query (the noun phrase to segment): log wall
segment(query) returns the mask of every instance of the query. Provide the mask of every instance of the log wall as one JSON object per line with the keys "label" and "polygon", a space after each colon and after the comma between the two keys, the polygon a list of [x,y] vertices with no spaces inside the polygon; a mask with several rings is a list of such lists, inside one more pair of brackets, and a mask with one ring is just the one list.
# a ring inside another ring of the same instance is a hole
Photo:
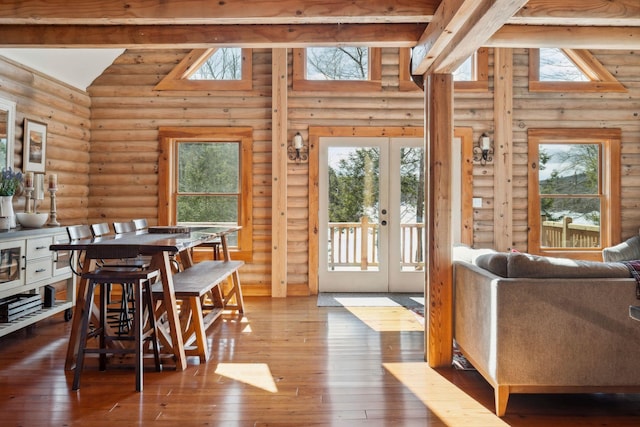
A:
{"label": "log wall", "polygon": [[[58,220],[61,224],[66,225],[85,222],[88,214],[89,178],[89,145],[91,137],[90,114],[91,100],[87,93],[55,80],[0,56],[0,97],[16,102],[16,113],[14,155],[14,167],[22,170],[24,118],[27,118],[47,124],[46,173],[56,173],[58,177],[57,208]],[[50,199],[47,191],[43,201],[38,204],[38,210],[46,212],[50,207]],[[14,209],[18,211],[24,209],[24,197],[15,196],[14,201]]]}
{"label": "log wall", "polygon": [[[47,171],[59,173],[60,188],[58,203],[59,219],[65,224],[124,220],[144,216],[154,225],[157,214],[158,127],[163,126],[251,126],[254,130],[253,174],[254,258],[243,270],[243,282],[248,294],[269,294],[271,286],[271,54],[269,49],[253,49],[253,90],[235,92],[153,91],[154,86],[187,54],[188,50],[127,50],[84,93],[5,60],[0,60],[0,96],[17,101],[16,142],[16,168],[22,164],[22,124],[25,116],[48,123]],[[527,129],[533,128],[578,127],[618,127],[622,129],[622,238],[637,233],[640,226],[640,166],[640,53],[624,51],[591,51],[630,91],[625,93],[528,93],[528,50],[516,49],[513,53],[513,158],[512,195],[513,247],[527,250]],[[363,93],[288,92],[289,136],[299,130],[307,141],[309,126],[423,126],[423,92],[400,92],[398,49],[382,48],[382,87],[380,91]],[[287,226],[288,295],[308,292],[308,164],[288,163]],[[472,127],[475,141],[482,132],[494,132],[493,55],[491,50],[489,62],[489,92],[456,93],[454,105],[455,127]],[[494,243],[494,172],[492,163],[484,166],[474,165],[473,195],[483,199],[482,208],[474,208],[474,244],[478,247],[492,247]],[[48,196],[43,206],[48,208]]]}
{"label": "log wall", "polygon": [[[529,128],[620,128],[622,132],[621,185],[622,239],[637,234],[640,226],[640,214],[638,197],[640,188],[640,52],[591,50],[594,55],[627,89],[627,93],[529,93],[528,88],[528,49],[514,50],[514,91],[513,140],[514,151],[513,168],[513,215],[514,247],[527,250],[527,132]],[[493,238],[492,229],[488,232],[477,233],[476,241],[490,247]]]}

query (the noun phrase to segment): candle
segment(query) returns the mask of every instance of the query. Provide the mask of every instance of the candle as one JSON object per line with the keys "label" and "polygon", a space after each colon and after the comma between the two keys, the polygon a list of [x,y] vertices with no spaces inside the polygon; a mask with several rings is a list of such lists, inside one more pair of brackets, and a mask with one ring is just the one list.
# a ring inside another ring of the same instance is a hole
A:
{"label": "candle", "polygon": [[34,173],[32,172],[27,172],[25,176],[25,187],[28,188],[33,188],[34,186]]}
{"label": "candle", "polygon": [[49,175],[48,184],[48,188],[51,189],[57,189],[57,174],[51,174]]}
{"label": "candle", "polygon": [[300,133],[297,133],[294,137],[294,147],[297,151],[298,150],[302,149],[303,145],[303,139]]}

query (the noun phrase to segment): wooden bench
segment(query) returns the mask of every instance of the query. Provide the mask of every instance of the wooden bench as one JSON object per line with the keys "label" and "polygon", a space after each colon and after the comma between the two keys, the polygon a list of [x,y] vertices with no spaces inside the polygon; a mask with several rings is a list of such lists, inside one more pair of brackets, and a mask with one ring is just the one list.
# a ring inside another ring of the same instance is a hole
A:
{"label": "wooden bench", "polygon": [[[180,311],[180,320],[185,350],[186,355],[197,355],[203,363],[208,360],[209,354],[205,331],[222,313],[225,309],[236,310],[241,313],[244,311],[242,296],[238,273],[239,268],[244,265],[244,261],[202,261],[172,276],[176,300],[181,300]],[[156,301],[163,301],[162,283],[157,283],[151,288]],[[167,337],[160,333],[160,341],[171,348],[166,341]],[[229,291],[225,292],[224,286],[225,282],[231,284]],[[161,302],[155,311],[164,312]],[[195,340],[196,348],[192,347]],[[235,298],[235,304],[230,303]]]}

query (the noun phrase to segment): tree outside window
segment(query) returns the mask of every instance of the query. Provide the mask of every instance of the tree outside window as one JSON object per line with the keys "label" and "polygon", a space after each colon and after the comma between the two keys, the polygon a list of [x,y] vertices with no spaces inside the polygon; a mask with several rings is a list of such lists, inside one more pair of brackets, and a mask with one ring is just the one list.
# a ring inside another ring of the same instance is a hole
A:
{"label": "tree outside window", "polygon": [[601,259],[600,251],[606,246],[611,246],[620,236],[620,203],[619,199],[620,185],[620,129],[530,129],[528,133],[529,139],[529,252],[533,253],[589,259]]}
{"label": "tree outside window", "polygon": [[250,260],[252,249],[252,196],[250,190],[252,186],[252,128],[226,128],[187,127],[183,128],[160,128],[161,154],[159,164],[159,211],[158,220],[161,225],[234,225],[242,227],[238,233],[228,237],[228,241],[236,259]]}
{"label": "tree outside window", "polygon": [[189,80],[242,80],[242,48],[220,48],[213,52],[207,59],[194,73],[189,76]]}
{"label": "tree outside window", "polygon": [[306,57],[306,78],[310,80],[367,80],[369,73],[369,49],[365,47],[318,47],[316,48],[307,48]]}
{"label": "tree outside window", "polygon": [[238,225],[238,209],[240,193],[239,170],[239,144],[231,142],[184,142],[178,144],[178,167],[177,224],[227,224]]}

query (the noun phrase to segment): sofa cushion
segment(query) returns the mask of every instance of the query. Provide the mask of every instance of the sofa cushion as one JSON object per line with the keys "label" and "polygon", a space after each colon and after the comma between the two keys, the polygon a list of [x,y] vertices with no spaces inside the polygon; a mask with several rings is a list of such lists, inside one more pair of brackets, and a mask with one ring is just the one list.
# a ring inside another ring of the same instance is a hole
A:
{"label": "sofa cushion", "polygon": [[494,274],[503,277],[507,277],[507,271],[508,253],[500,252],[494,253],[489,253],[477,256],[475,264],[479,267],[489,271]]}
{"label": "sofa cushion", "polygon": [[533,278],[624,278],[631,277],[629,270],[624,264],[615,262],[610,263],[576,260],[565,258],[559,258],[539,256],[523,253],[511,253],[508,255],[507,270],[507,277],[514,278],[522,277]]}
{"label": "sofa cushion", "polygon": [[617,245],[603,249],[603,260],[607,262],[636,260],[640,259],[640,236],[635,236]]}

